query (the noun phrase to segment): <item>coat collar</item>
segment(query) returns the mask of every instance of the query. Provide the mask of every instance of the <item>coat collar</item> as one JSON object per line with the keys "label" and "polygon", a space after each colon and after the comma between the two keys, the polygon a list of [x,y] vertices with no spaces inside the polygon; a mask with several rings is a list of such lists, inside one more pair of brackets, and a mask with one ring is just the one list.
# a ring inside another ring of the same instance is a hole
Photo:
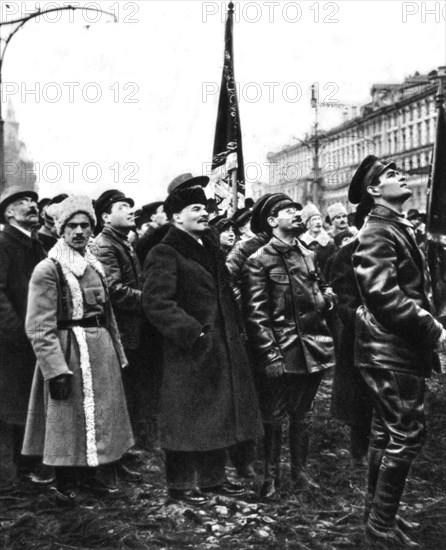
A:
{"label": "coat collar", "polygon": [[369,216],[372,218],[379,218],[391,221],[393,221],[411,229],[414,230],[414,227],[411,222],[407,220],[404,216],[389,208],[385,206],[381,205],[376,205],[372,207]]}
{"label": "coat collar", "polygon": [[131,246],[128,240],[127,236],[108,225],[107,225],[105,226],[104,226],[101,233],[122,244],[129,246]]}
{"label": "coat collar", "polygon": [[37,241],[40,243],[33,233],[30,237],[15,227],[7,223],[4,227],[4,233],[28,248],[32,248],[33,241]]}
{"label": "coat collar", "polygon": [[161,242],[170,245],[182,255],[197,262],[210,272],[213,273],[213,259],[212,254],[210,254],[212,248],[216,248],[207,237],[203,236],[203,245],[199,244],[196,240],[187,233],[173,226],[172,226]]}
{"label": "coat collar", "polygon": [[318,237],[313,237],[308,231],[299,237],[305,244],[309,245],[315,241],[317,242],[323,247],[327,246],[332,239],[330,237],[327,232],[323,231],[320,232],[317,236]]}
{"label": "coat collar", "polygon": [[286,242],[281,240],[274,235],[269,242],[273,248],[282,254],[286,253],[291,250],[297,250],[303,255],[307,254],[308,251],[300,244],[298,239],[296,238],[293,244],[290,244]]}
{"label": "coat collar", "polygon": [[105,276],[101,263],[97,259],[92,253],[88,247],[87,247],[84,257],[79,253],[68,245],[66,243],[63,238],[60,238],[48,254],[48,258],[61,264],[63,268],[74,274],[78,278],[83,276],[86,270],[89,265],[103,277]]}

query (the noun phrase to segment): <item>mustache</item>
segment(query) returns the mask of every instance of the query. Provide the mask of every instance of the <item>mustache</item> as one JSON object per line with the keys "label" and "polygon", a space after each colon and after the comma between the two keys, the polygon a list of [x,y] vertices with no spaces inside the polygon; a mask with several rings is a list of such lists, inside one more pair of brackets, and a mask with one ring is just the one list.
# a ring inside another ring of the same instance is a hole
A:
{"label": "mustache", "polygon": [[38,211],[37,209],[32,207],[28,210],[27,215],[32,214],[39,216],[38,215]]}
{"label": "mustache", "polygon": [[198,223],[204,222],[208,222],[209,221],[209,217],[208,216],[204,216],[200,218],[199,217]]}

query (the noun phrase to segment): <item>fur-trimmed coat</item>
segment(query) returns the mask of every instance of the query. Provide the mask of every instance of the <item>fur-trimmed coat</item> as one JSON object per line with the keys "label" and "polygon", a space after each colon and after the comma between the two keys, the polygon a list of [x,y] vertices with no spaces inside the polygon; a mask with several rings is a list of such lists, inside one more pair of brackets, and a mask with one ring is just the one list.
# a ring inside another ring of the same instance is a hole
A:
{"label": "fur-trimmed coat", "polygon": [[[102,265],[89,251],[84,258],[60,240],[49,253],[49,258],[39,263],[34,271],[30,281],[26,330],[37,357],[37,367],[34,375],[22,453],[26,455],[41,455],[45,464],[53,466],[92,466],[117,461],[134,443],[122,384],[120,368],[127,364],[107,289]],[[71,372],[72,392],[67,400],[53,400],[49,394],[48,379]],[[105,316],[105,326],[83,328],[79,326],[62,330],[58,327],[58,321],[87,318],[98,315]]]}
{"label": "fur-trimmed coat", "polygon": [[163,378],[161,391],[160,420],[162,447],[168,450],[185,451],[204,451],[227,447],[241,441],[256,438],[261,432],[261,421],[257,398],[242,336],[243,328],[231,290],[223,252],[208,238],[203,236],[203,246],[182,230],[172,227],[164,239],[148,253],[144,268],[143,307],[148,318],[163,336]]}

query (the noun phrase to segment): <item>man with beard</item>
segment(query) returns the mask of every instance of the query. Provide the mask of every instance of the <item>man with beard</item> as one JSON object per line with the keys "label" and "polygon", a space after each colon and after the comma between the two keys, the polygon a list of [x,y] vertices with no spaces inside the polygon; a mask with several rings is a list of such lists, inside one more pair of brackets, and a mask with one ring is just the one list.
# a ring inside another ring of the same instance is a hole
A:
{"label": "man with beard", "polygon": [[171,498],[198,505],[207,501],[206,492],[232,496],[243,494],[243,487],[229,482],[225,473],[226,449],[230,446],[257,436],[261,430],[259,409],[248,361],[242,340],[243,328],[233,296],[230,290],[224,256],[218,246],[206,234],[209,228],[206,197],[202,188],[195,186],[190,188],[177,188],[170,193],[163,206],[172,224],[164,239],[150,251],[145,262],[145,278],[143,292],[143,304],[146,315],[162,336],[163,347],[161,400],[160,411],[161,443],[166,455],[165,465],[168,490]]}
{"label": "man with beard", "polygon": [[368,484],[365,509],[366,535],[371,543],[389,546],[397,544],[410,548],[419,546],[406,534],[413,525],[397,515],[400,501],[411,464],[422,448],[425,437],[424,395],[425,379],[438,364],[436,350],[445,353],[446,331],[433,315],[434,310],[429,273],[424,255],[417,245],[412,225],[403,216],[403,204],[413,195],[404,176],[393,162],[383,163],[371,155],[364,159],[353,178],[349,190],[349,200],[363,208],[370,204],[371,211],[357,237],[358,245],[353,255],[353,263],[362,303],[357,309],[355,324],[355,361],[371,393],[374,407],[369,455]]}
{"label": "man with beard", "polygon": [[17,474],[25,476],[30,474],[35,461],[20,457],[29,398],[35,366],[35,355],[25,333],[25,320],[29,282],[34,268],[45,256],[44,248],[33,232],[39,222],[37,204],[37,193],[18,187],[6,188],[0,200],[0,223],[6,224],[0,235],[0,424],[0,486],[6,486],[14,480]]}
{"label": "man with beard", "polygon": [[[107,190],[97,199],[95,209],[102,231],[97,235],[92,250],[104,267],[111,300],[124,349],[130,366],[123,373],[123,379],[132,426],[137,444],[144,446],[146,417],[144,413],[146,405],[145,395],[147,380],[146,372],[148,360],[142,349],[141,332],[143,313],[141,300],[142,282],[142,271],[136,254],[128,239],[128,234],[135,226],[133,207],[135,202],[118,190]],[[129,470],[122,462],[118,468],[118,473],[123,480],[132,481],[140,480],[140,475]]]}
{"label": "man with beard", "polygon": [[328,280],[329,268],[332,259],[337,250],[332,238],[324,229],[321,214],[317,207],[313,204],[309,203],[302,209],[301,214],[302,221],[307,226],[307,231],[298,238],[309,248],[316,253],[318,258],[319,266],[325,278]]}
{"label": "man with beard", "polygon": [[270,241],[249,258],[244,266],[242,295],[248,336],[258,374],[258,390],[265,431],[264,446],[265,469],[261,497],[268,499],[276,497],[280,479],[280,460],[282,437],[282,426],[287,416],[290,420],[289,439],[291,463],[291,475],[298,488],[319,488],[317,484],[310,476],[306,468],[308,452],[312,404],[325,370],[334,365],[333,341],[324,318],[324,313],[334,307],[335,296],[327,285],[322,282],[315,254],[301,245],[296,237],[300,223],[300,213],[297,205],[286,194],[273,194],[264,202],[259,218],[263,230],[271,235]]}

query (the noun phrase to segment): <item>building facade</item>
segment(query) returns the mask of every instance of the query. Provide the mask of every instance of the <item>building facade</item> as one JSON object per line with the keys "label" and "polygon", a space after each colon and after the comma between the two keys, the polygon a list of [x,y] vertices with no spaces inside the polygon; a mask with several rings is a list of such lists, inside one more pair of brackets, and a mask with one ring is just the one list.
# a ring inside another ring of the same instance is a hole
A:
{"label": "building facade", "polygon": [[270,182],[263,186],[263,192],[284,192],[303,205],[310,201],[316,203],[324,213],[327,207],[334,202],[343,202],[350,211],[354,208],[347,200],[348,186],[355,171],[366,155],[373,154],[385,161],[391,159],[396,161],[398,166],[406,172],[413,196],[406,204],[406,208],[417,208],[421,211],[426,211],[426,191],[436,129],[436,93],[439,85],[435,79],[437,72],[433,71],[427,75],[415,74],[399,84],[375,84],[371,90],[371,101],[359,108],[359,113],[336,127],[309,136],[300,142],[269,154]]}

